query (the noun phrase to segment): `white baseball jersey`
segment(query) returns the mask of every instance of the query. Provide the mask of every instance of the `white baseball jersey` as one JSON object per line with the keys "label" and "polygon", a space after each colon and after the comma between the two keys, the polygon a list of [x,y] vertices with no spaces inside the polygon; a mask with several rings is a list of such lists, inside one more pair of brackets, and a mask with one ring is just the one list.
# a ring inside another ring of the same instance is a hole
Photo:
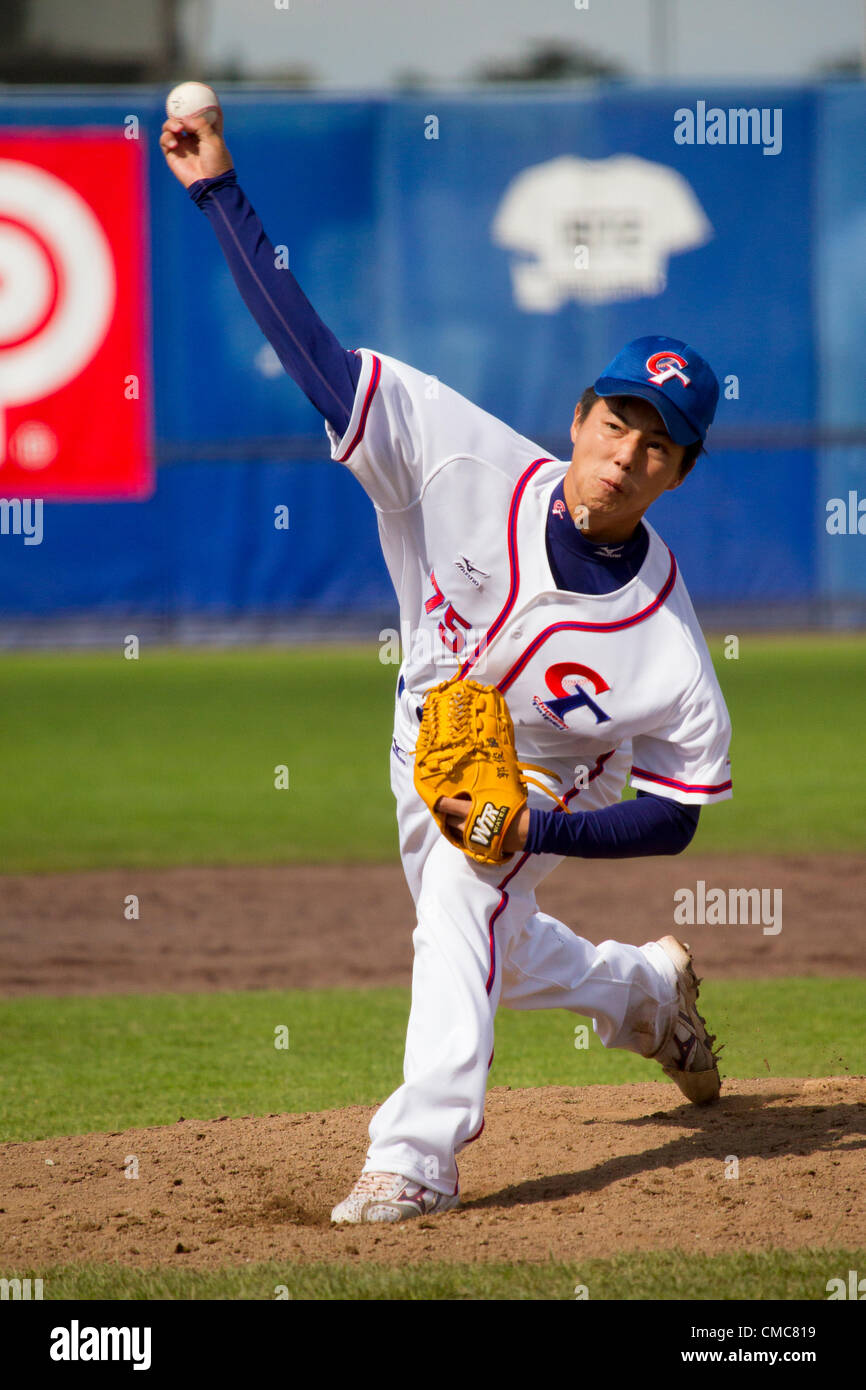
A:
{"label": "white baseball jersey", "polygon": [[581,809],[594,810],[618,800],[631,767],[631,786],[687,803],[705,804],[730,798],[729,717],[698,622],[672,553],[650,525],[648,553],[636,577],[615,592],[587,596],[557,589],[547,558],[545,534],[552,493],[570,465],[545,456],[537,446],[443,384],[396,360],[362,348],[363,368],[349,425],[341,440],[328,424],[333,457],[351,469],[375,504],[383,553],[399,600],[404,644],[404,737],[410,737],[411,713],[427,689],[454,674],[498,686],[509,701],[520,759],[545,765],[561,779],[547,784],[569,800],[578,784]]}

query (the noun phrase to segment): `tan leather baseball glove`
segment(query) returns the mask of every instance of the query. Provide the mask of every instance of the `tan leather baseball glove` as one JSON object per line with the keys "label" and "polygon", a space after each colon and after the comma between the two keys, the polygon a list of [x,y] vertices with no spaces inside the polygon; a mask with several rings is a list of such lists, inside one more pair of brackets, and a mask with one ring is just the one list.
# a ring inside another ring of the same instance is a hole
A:
{"label": "tan leather baseball glove", "polygon": [[[517,761],[513,725],[505,698],[495,687],[454,677],[427,692],[416,748],[414,783],[443,833],[472,859],[487,866],[504,863],[513,856],[502,849],[509,827],[526,805],[529,782],[539,787],[567,812],[567,805],[534,778],[525,776],[527,767],[561,780],[556,774],[534,764]],[[460,798],[466,796],[472,803],[461,837],[448,826],[444,816],[434,809],[440,797]]]}

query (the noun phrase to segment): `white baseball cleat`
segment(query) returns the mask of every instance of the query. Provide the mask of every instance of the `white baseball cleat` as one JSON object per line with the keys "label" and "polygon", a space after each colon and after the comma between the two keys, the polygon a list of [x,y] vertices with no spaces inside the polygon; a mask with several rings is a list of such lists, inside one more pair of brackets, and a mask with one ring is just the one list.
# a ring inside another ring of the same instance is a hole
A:
{"label": "white baseball cleat", "polygon": [[676,968],[679,999],[679,1011],[664,1042],[652,1056],[692,1103],[705,1104],[718,1098],[721,1086],[717,1065],[717,1055],[711,1050],[716,1038],[708,1033],[705,1022],[696,1008],[700,982],[694,972],[690,947],[669,934],[655,943],[665,952]]}
{"label": "white baseball cleat", "polygon": [[459,1205],[459,1194],[451,1196],[433,1191],[399,1174],[370,1172],[362,1174],[346,1199],[333,1208],[330,1220],[337,1224],[357,1224],[369,1222],[393,1223],[420,1216],[443,1212]]}

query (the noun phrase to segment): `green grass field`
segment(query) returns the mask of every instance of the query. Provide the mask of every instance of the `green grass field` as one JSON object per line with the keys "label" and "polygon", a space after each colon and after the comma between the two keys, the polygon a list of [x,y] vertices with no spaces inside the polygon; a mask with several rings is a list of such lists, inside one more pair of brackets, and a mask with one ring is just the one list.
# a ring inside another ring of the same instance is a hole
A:
{"label": "green grass field", "polygon": [[[4,873],[76,870],[114,866],[396,859],[396,841],[387,769],[395,667],[380,664],[376,646],[365,649],[144,651],[138,662],[105,653],[6,656],[0,667],[4,788],[0,802],[0,840]],[[8,1141],[172,1123],[175,1119],[304,1111],[380,1101],[398,1082],[409,992],[373,989],[12,1000],[0,1002],[0,1040],[8,1065],[0,1071],[0,1137]],[[866,788],[842,735],[858,728],[866,676],[866,640],[859,637],[757,638],[746,635],[737,660],[724,660],[721,640],[711,644],[733,721],[734,800],[704,814],[694,848],[732,853],[862,851],[866,845]],[[863,1268],[866,1252],[836,1251],[768,1252],[682,1260],[674,1254],[628,1254],[583,1265],[431,1265],[410,1269],[262,1265],[202,1274],[87,1265],[3,1272],[45,1277],[48,1298],[273,1298],[276,1285],[288,1285],[292,1299],[571,1299],[575,1282],[591,1284],[593,1298],[823,1298],[827,1268]],[[866,980],[706,981],[701,998],[726,1046],[722,1074],[737,1077],[837,1075],[861,1050]],[[587,1051],[574,1048],[574,1018],[566,1014],[514,1014],[501,1010],[491,1085],[612,1084],[645,1080],[646,1064],[626,1053],[605,1052],[592,1034]],[[290,1029],[288,1051],[273,1048],[274,1027]],[[289,790],[274,789],[275,766],[289,767]]]}
{"label": "green grass field", "polygon": [[[136,662],[105,653],[6,656],[0,666],[0,701],[7,712],[0,737],[4,784],[0,813],[3,872],[42,872],[115,866],[395,859],[397,850],[387,766],[396,668],[380,663],[376,645],[367,648],[144,651]],[[866,784],[839,731],[858,729],[866,677],[866,639],[859,637],[758,638],[745,635],[737,660],[724,660],[720,640],[711,644],[733,723],[734,800],[705,813],[694,847],[702,851],[799,852],[854,851],[866,848]],[[274,768],[288,767],[289,789],[274,789]]]}
{"label": "green grass field", "polygon": [[579,1285],[590,1300],[818,1300],[826,1298],[828,1273],[863,1268],[866,1251],[819,1247],[806,1251],[777,1250],[712,1256],[691,1253],[685,1258],[676,1252],[628,1252],[608,1259],[589,1258],[579,1263],[527,1263],[463,1265],[439,1262],[394,1267],[356,1262],[300,1265],[260,1263],[212,1273],[171,1270],[138,1270],[110,1264],[66,1265],[20,1271],[20,1278],[43,1278],[45,1300],[277,1300],[443,1300],[574,1301]]}
{"label": "green grass field", "polygon": [[[0,1139],[16,1141],[173,1123],[177,1120],[308,1111],[381,1101],[398,1082],[409,993],[399,988],[15,1000],[0,1003],[0,1026],[4,1055],[16,1061],[0,1078]],[[47,1299],[174,1300],[178,1299],[453,1300],[571,1300],[579,1283],[597,1300],[824,1299],[828,1272],[864,1268],[866,1252],[816,1246],[807,1250],[680,1257],[674,1252],[631,1252],[579,1264],[437,1264],[396,1268],[350,1264],[258,1264],[203,1273],[164,1269],[145,1271],[98,1263],[3,1270],[5,1277],[42,1277]],[[728,1040],[721,1073],[736,1078],[837,1075],[861,1051],[866,979],[707,982],[701,994],[709,1017]],[[517,1014],[500,1010],[492,1086],[620,1084],[647,1080],[647,1063],[625,1052],[606,1052],[591,1032],[587,1050],[574,1047],[574,1018],[566,1013]],[[274,1049],[274,1027],[289,1027],[289,1049]]]}
{"label": "green grass field", "polygon": [[[24,998],[0,1002],[0,1035],[5,1055],[16,1060],[0,1074],[0,1140],[20,1140],[175,1123],[176,1119],[311,1111],[382,1101],[400,1081],[409,995],[404,989],[332,990],[46,999]],[[722,1074],[739,1078],[842,1074],[847,1059],[863,1056],[862,1019],[866,1013],[866,979],[833,979],[705,982],[700,999],[720,1036],[726,1038]],[[642,1059],[623,1051],[606,1051],[590,1030],[588,1048],[575,1048],[575,1017],[563,1011],[518,1014],[502,1008],[497,1017],[496,1055],[490,1085],[518,1087],[633,1083],[661,1079]],[[274,1029],[280,1024],[289,1028],[289,1048],[274,1048]]]}

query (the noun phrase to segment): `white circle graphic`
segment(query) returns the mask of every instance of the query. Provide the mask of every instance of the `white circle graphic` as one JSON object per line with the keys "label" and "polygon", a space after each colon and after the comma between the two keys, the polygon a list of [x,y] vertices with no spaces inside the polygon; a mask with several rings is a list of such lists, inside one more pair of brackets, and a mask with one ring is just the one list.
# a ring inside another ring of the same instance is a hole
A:
{"label": "white circle graphic", "polygon": [[18,425],[9,442],[9,452],[11,459],[21,467],[32,470],[44,468],[54,461],[59,451],[59,444],[55,432],[46,423],[39,421],[25,421]]}
{"label": "white circle graphic", "polygon": [[26,229],[18,225],[0,221],[0,343],[0,349],[7,350],[6,345],[29,336],[49,312],[55,281],[50,259],[41,245]]}
{"label": "white circle graphic", "polygon": [[[45,169],[20,161],[0,159],[0,220],[0,262],[0,343],[13,342],[8,348],[0,347],[0,410],[47,396],[78,375],[94,356],[105,337],[112,318],[117,293],[112,249],[94,212],[75,190]],[[57,293],[50,317],[46,318],[56,283]]]}

